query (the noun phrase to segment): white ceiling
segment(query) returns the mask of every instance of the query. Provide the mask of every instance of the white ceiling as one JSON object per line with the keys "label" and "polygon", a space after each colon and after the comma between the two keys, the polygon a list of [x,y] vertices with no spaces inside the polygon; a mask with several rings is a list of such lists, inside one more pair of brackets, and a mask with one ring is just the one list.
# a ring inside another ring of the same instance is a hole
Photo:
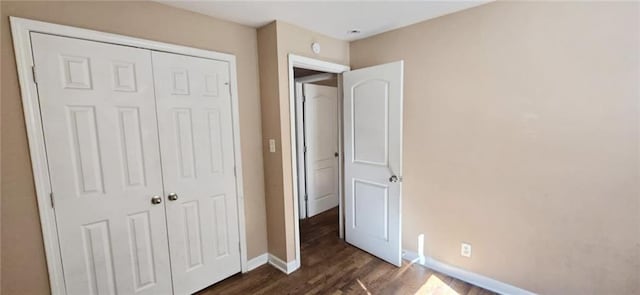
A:
{"label": "white ceiling", "polygon": [[[158,2],[222,19],[254,27],[260,27],[274,20],[279,20],[289,23],[342,40],[356,40],[433,18],[490,2],[486,0],[456,1],[388,1],[313,1],[306,0],[296,1],[175,1],[167,0],[157,0]],[[361,30],[361,34],[348,34],[351,29]]]}

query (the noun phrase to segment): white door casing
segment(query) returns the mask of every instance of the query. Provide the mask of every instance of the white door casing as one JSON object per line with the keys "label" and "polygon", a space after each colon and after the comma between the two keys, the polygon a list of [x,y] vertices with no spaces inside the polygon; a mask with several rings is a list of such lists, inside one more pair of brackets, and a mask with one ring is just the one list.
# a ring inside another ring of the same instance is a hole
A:
{"label": "white door casing", "polygon": [[185,294],[197,291],[241,271],[237,212],[238,200],[236,196],[233,136],[229,79],[229,64],[225,62],[168,53],[153,52],[154,76],[156,85],[157,111],[165,190],[166,194],[175,193],[178,200],[168,200],[166,206],[171,259],[175,294]]}
{"label": "white door casing", "polygon": [[397,266],[401,265],[401,191],[402,169],[402,115],[403,85],[403,61],[391,63],[343,73],[344,100],[345,188],[345,229],[347,242]]}
{"label": "white door casing", "polygon": [[305,174],[306,178],[307,212],[308,218],[339,205],[338,188],[339,183],[338,174],[338,96],[336,87],[323,86],[306,83],[303,85],[304,101],[304,133],[306,149],[305,158],[306,168]]}
{"label": "white door casing", "polygon": [[304,106],[303,83],[299,82],[295,82],[295,131],[297,135],[296,138],[296,156],[297,174],[296,181],[297,181],[298,197],[297,195],[299,212],[298,219],[303,219],[307,218],[307,210],[305,197],[306,193],[306,177],[305,166],[304,143]]}
{"label": "white door casing", "polygon": [[154,195],[163,196],[152,74],[151,54],[148,50],[36,33],[32,33],[33,55],[39,79],[38,89],[50,174],[67,294],[171,294],[171,278],[165,219],[164,202],[154,205],[150,202]]}

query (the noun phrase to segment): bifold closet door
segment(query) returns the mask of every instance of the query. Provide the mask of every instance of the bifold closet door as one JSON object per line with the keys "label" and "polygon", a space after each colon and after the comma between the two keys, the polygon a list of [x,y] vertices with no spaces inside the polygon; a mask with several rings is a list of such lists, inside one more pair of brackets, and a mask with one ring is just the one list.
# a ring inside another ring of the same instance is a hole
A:
{"label": "bifold closet door", "polygon": [[152,52],[156,90],[158,119],[165,190],[169,199],[166,205],[171,259],[175,295],[192,293],[241,271],[238,228],[237,203],[234,170],[234,156],[229,78],[229,63],[168,53]]}
{"label": "bifold closet door", "polygon": [[147,50],[36,33],[31,35],[39,96],[62,260],[67,294],[171,294],[171,279],[164,202],[157,203],[163,194],[151,58],[151,52]]}

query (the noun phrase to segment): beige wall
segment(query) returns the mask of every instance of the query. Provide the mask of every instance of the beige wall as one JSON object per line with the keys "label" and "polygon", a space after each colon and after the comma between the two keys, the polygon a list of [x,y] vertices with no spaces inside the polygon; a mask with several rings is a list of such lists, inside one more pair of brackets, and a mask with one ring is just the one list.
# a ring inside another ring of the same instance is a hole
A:
{"label": "beige wall", "polygon": [[[288,54],[295,54],[347,65],[349,64],[349,42],[338,40],[289,24],[280,21],[276,21],[258,30],[258,43],[260,55],[261,89],[261,97],[263,109],[263,117],[262,126],[264,145],[265,173],[268,225],[269,252],[286,261],[291,261],[295,259],[293,185],[291,156],[288,75]],[[316,55],[311,50],[311,45],[314,41],[320,43],[322,48],[321,53]],[[276,153],[269,153],[268,148],[268,142],[270,138],[276,140]],[[272,61],[275,53],[277,57],[277,64]]]}
{"label": "beige wall", "polygon": [[[403,226],[403,247],[416,251],[418,234],[425,234],[426,254],[447,263],[542,294],[640,294],[640,69],[640,30],[638,2],[616,3],[591,2],[496,2],[351,43],[351,65],[355,68],[405,59]],[[462,258],[459,253],[462,240],[473,244],[473,258]]]}
{"label": "beige wall", "polygon": [[2,71],[1,81],[2,199],[2,255],[1,260],[2,294],[47,294],[49,287],[32,174],[30,166],[28,147],[9,28],[8,16],[16,16],[114,33],[235,54],[237,61],[242,151],[248,249],[249,258],[265,253],[267,247],[261,131],[256,29],[218,20],[152,2],[11,2],[1,1],[1,33]]}
{"label": "beige wall", "polygon": [[[284,210],[282,178],[282,162],[280,153],[268,153],[268,139],[273,138],[279,140],[279,109],[277,36],[276,23],[272,23],[258,29],[259,64],[260,72],[260,91],[262,114],[263,153],[265,174],[265,186],[269,253],[282,258],[286,258],[286,238]],[[279,144],[276,151],[280,151]]]}
{"label": "beige wall", "polygon": [[[257,30],[150,2],[91,3],[83,2],[1,2],[1,156],[2,292],[6,294],[43,294],[48,292],[47,274],[7,16],[12,15],[235,54],[238,58],[241,132],[249,258],[268,251],[288,262],[294,259],[294,242],[287,57],[291,53],[358,67],[405,59],[405,77],[403,246],[415,251],[418,234],[426,235],[426,254],[441,261],[540,293],[565,294],[640,294],[640,134],[639,71],[640,29],[638,3],[493,3],[348,44],[280,21]],[[459,250],[461,240],[473,244],[473,259],[460,258]],[[314,40],[322,44],[322,54],[314,55],[309,47]],[[268,138],[276,139],[277,153],[268,153]]]}

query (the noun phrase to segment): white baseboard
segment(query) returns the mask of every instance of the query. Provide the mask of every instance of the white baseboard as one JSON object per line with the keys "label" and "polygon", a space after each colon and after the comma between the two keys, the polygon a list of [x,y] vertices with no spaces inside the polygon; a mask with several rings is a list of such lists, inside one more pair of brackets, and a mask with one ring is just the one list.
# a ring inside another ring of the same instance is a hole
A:
{"label": "white baseboard", "polygon": [[421,256],[414,252],[406,250],[403,250],[403,259],[407,260],[413,263],[417,263],[433,270],[483,288],[500,294],[527,295],[535,295],[535,293],[490,278],[453,266],[444,263],[436,260],[430,257]]}
{"label": "white baseboard", "polygon": [[247,271],[250,271],[258,267],[268,263],[269,256],[268,253],[264,253],[247,261]]}
{"label": "white baseboard", "polygon": [[290,274],[296,270],[300,267],[300,265],[299,261],[284,262],[284,261],[272,254],[268,254],[268,260],[269,264],[270,264],[279,270],[286,274]]}

